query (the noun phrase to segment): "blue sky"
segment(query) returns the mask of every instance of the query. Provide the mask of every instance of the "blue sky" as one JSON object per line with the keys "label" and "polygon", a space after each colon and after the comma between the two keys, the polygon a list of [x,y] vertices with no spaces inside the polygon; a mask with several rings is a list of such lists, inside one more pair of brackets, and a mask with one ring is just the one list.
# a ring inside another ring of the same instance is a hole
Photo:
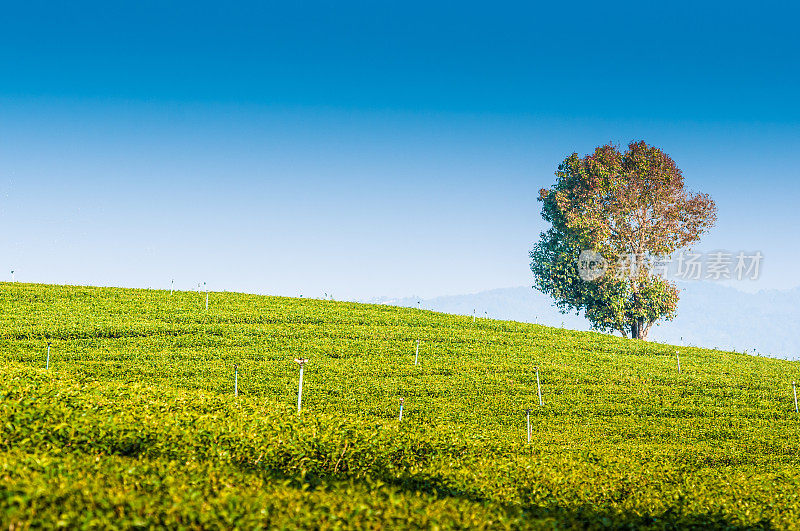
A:
{"label": "blue sky", "polygon": [[171,278],[183,289],[205,280],[211,289],[317,296],[326,291],[338,298],[415,295],[428,297],[531,283],[527,253],[544,227],[536,200],[538,188],[551,185],[557,163],[574,150],[582,154],[605,142],[641,139],[664,148],[679,163],[690,189],[711,193],[720,210],[717,226],[701,243],[700,249],[761,250],[765,255],[762,280],[738,287],[748,289],[797,287],[800,174],[795,160],[800,148],[798,8],[790,4],[568,4],[560,5],[385,2],[220,4],[135,2],[130,4],[29,2],[5,6],[0,31],[0,279],[14,268],[19,281],[167,287]]}

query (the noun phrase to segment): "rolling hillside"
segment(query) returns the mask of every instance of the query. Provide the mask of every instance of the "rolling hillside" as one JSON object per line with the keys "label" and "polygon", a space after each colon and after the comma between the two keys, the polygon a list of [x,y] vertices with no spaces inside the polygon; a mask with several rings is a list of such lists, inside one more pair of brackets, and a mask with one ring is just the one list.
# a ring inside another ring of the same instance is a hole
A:
{"label": "rolling hillside", "polygon": [[[674,347],[529,324],[481,319],[387,306],[211,292],[207,311],[203,293],[2,283],[0,287],[0,524],[3,528],[52,527],[326,528],[433,527],[519,528],[559,527],[598,528],[794,528],[800,520],[800,427],[791,384],[800,375],[795,362],[694,348],[681,349],[679,374]],[[298,357],[306,357],[302,412],[297,414]],[[539,368],[543,405],[539,405],[535,367]],[[526,411],[530,407],[531,441],[527,442]],[[415,341],[420,341],[418,366],[414,365]],[[401,398],[405,400],[402,421],[398,419]]]}

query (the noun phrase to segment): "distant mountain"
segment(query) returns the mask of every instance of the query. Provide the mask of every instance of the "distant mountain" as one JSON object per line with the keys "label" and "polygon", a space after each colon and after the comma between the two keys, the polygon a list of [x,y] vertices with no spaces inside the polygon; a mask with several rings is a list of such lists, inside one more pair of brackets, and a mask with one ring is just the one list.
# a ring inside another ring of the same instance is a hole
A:
{"label": "distant mountain", "polygon": [[[676,319],[654,327],[650,333],[650,340],[678,345],[683,344],[760,354],[783,358],[800,359],[800,288],[789,290],[768,290],[755,293],[747,293],[719,284],[704,282],[685,282],[679,284],[681,295]],[[535,323],[578,330],[589,330],[589,325],[585,318],[571,314],[563,315],[554,307],[550,298],[531,288],[514,287],[497,289],[471,294],[439,297],[428,299],[409,297],[395,299],[381,298],[364,301],[407,307],[417,307],[447,313],[471,316],[475,310],[475,316]]]}

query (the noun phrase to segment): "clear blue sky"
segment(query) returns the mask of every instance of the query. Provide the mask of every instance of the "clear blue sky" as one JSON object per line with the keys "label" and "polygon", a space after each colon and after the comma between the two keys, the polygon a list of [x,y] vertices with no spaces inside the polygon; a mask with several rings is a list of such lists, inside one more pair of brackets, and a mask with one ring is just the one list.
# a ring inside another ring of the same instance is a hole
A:
{"label": "clear blue sky", "polygon": [[20,2],[3,6],[0,34],[0,278],[7,279],[12,268],[20,281],[163,287],[189,288],[205,280],[211,289],[317,296],[326,291],[338,298],[452,294],[531,283],[527,253],[543,228],[536,191],[551,184],[557,163],[574,150],[584,154],[603,142],[642,139],[666,149],[681,167],[690,188],[712,194],[720,210],[717,226],[698,247],[764,252],[763,280],[745,287],[783,288],[797,286],[800,182],[800,78],[797,4],[597,3],[493,4],[406,2],[281,2],[234,6],[227,3],[129,2],[125,8],[103,3]]}

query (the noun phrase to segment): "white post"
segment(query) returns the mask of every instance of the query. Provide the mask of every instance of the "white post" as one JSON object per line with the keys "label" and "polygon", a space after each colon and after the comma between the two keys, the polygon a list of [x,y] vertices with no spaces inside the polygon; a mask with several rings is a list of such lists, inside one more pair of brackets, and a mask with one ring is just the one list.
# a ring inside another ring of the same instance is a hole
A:
{"label": "white post", "polygon": [[402,398],[401,397],[400,402],[399,421],[402,421],[403,414],[404,398]]}
{"label": "white post", "polygon": [[681,372],[681,367],[680,362],[679,353],[677,350],[676,353],[677,364],[679,375]]}
{"label": "white post", "polygon": [[530,408],[527,408],[526,412],[527,420],[527,443],[530,444],[531,440],[531,435],[532,435],[531,431],[530,414]]}
{"label": "white post", "polygon": [[204,281],[203,286],[206,292],[206,302],[205,309],[208,310],[209,296],[208,290],[206,286],[206,284]]}
{"label": "white post", "polygon": [[475,323],[476,319],[476,311],[477,310],[473,309],[473,323]]}
{"label": "white post", "polygon": [[15,282],[14,270],[11,270],[11,279],[12,283]]}
{"label": "white post", "polygon": [[418,361],[419,345],[419,341],[417,338],[416,343],[416,348],[414,366],[418,365]]}
{"label": "white post", "polygon": [[309,360],[305,359],[294,359],[300,366],[299,382],[298,391],[298,397],[297,406],[298,414],[299,416],[301,409],[303,384],[304,364]]}
{"label": "white post", "polygon": [[794,401],[795,403],[796,413],[800,413],[800,411],[798,408],[798,402],[795,383],[794,380],[792,383],[793,387]]}
{"label": "white post", "polygon": [[172,279],[171,282],[171,286],[170,295],[172,295],[174,290],[174,279]]}
{"label": "white post", "polygon": [[235,370],[235,397],[238,397],[238,365],[236,365],[234,366]]}
{"label": "white post", "polygon": [[537,387],[538,391],[539,405],[543,407],[543,405],[540,382],[539,375],[539,366],[535,367],[536,373]]}
{"label": "white post", "polygon": [[51,343],[49,341],[48,343],[47,350],[46,369],[49,370],[50,356]]}
{"label": "white post", "polygon": [[300,413],[301,409],[302,400],[303,378],[304,371],[304,367],[301,363],[300,370],[299,378],[298,397],[298,405],[297,403],[298,410],[298,414]]}

